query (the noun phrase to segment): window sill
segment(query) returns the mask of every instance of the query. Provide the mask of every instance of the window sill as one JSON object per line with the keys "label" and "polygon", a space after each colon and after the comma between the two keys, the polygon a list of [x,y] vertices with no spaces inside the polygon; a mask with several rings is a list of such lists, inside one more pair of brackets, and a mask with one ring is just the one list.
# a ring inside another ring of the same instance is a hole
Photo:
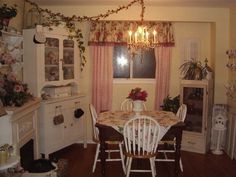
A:
{"label": "window sill", "polygon": [[132,79],[128,78],[130,79],[124,79],[126,78],[122,79],[124,78],[120,79],[113,79],[113,84],[140,84],[138,83],[147,84],[155,84],[155,79]]}

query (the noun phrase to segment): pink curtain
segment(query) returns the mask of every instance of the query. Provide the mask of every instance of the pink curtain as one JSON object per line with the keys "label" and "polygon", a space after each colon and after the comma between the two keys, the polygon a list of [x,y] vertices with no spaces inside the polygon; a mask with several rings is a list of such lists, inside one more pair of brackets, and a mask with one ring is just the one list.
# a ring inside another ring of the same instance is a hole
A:
{"label": "pink curtain", "polygon": [[98,113],[105,110],[111,110],[112,106],[112,101],[113,71],[113,46],[90,46],[91,51],[92,55],[93,65],[93,69],[92,90],[92,103],[96,109]]}
{"label": "pink curtain", "polygon": [[163,102],[163,100],[169,93],[170,72],[170,67],[171,51],[171,47],[157,47],[154,49],[156,61],[156,83],[155,104],[155,108],[153,109],[159,110],[161,109],[160,105],[161,106]]}

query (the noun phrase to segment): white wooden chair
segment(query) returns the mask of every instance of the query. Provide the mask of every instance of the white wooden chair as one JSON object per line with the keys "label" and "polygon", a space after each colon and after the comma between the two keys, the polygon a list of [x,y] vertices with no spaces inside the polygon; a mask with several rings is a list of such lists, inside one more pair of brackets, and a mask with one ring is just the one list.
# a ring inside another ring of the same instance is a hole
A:
{"label": "white wooden chair", "polygon": [[[133,100],[131,99],[127,99],[129,98],[126,99],[122,102],[120,106],[120,110],[125,111],[132,111],[133,109]],[[143,110],[147,111],[145,110],[147,110],[145,103],[143,101]]]}
{"label": "white wooden chair", "polygon": [[[89,104],[89,107],[92,119],[93,137],[93,141],[97,144],[96,151],[94,159],[93,167],[92,172],[94,172],[96,167],[97,162],[100,162],[99,155],[100,149],[99,132],[98,128],[95,126],[97,119],[97,114],[95,109],[93,105],[91,104]],[[108,153],[108,159],[105,160],[109,162],[112,161],[121,161],[122,165],[122,166],[124,173],[126,172],[125,167],[124,160],[124,156],[122,146],[122,142],[118,141],[107,141],[108,146],[106,147],[109,147],[109,145],[118,145],[119,147],[119,149],[110,149],[105,151]],[[120,158],[111,158],[111,153],[120,153]]]}
{"label": "white wooden chair", "polygon": [[[165,145],[169,146],[167,145],[174,147],[171,149],[162,149],[157,151],[160,152],[164,154],[164,159],[156,158],[155,162],[156,161],[169,162],[175,162],[175,159],[173,158],[169,158],[167,155],[167,153],[175,153],[175,148],[176,142],[174,137],[173,139],[169,139],[162,141],[159,142],[159,145],[163,145],[165,148]],[[184,122],[186,117],[187,111],[187,106],[184,104],[182,104],[179,108],[176,114],[181,120],[183,122]],[[179,162],[181,171],[183,172],[183,167],[181,157]]]}
{"label": "white wooden chair", "polygon": [[[140,116],[130,119],[124,126],[124,135],[125,149],[126,149],[125,153],[124,153],[127,158],[126,165],[127,169],[126,173],[126,177],[129,177],[131,171],[132,172],[151,172],[153,177],[156,175],[155,159],[156,155],[160,131],[160,127],[158,123],[152,118],[147,116]],[[149,159],[151,168],[151,170],[139,169],[131,169],[132,159]]]}

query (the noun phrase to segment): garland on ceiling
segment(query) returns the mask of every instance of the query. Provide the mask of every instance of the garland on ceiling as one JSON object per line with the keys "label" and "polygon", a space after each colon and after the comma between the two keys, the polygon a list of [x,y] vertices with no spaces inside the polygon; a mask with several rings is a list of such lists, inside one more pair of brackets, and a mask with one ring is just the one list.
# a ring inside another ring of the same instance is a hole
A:
{"label": "garland on ceiling", "polygon": [[113,14],[117,14],[119,12],[123,10],[128,10],[133,4],[138,3],[141,5],[142,9],[140,17],[143,19],[144,10],[145,8],[144,4],[144,0],[135,0],[131,1],[128,5],[124,5],[120,6],[116,9],[108,10],[105,13],[94,16],[88,17],[90,16],[80,16],[74,15],[69,17],[64,15],[61,13],[55,13],[48,9],[39,7],[38,4],[35,3],[29,0],[24,0],[32,6],[41,14],[44,20],[42,24],[42,26],[49,27],[49,29],[53,29],[50,27],[55,26],[57,26],[61,24],[65,24],[65,28],[67,28],[70,34],[69,37],[72,39],[76,39],[80,53],[81,63],[81,70],[82,72],[85,65],[86,61],[85,55],[84,57],[85,49],[83,39],[83,35],[81,29],[78,28],[75,23],[78,22],[92,21],[95,22],[104,19]]}

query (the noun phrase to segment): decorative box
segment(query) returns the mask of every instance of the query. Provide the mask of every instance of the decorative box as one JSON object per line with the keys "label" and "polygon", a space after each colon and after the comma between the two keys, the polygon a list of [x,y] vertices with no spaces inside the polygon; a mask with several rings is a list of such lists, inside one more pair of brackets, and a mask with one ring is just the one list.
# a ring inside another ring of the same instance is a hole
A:
{"label": "decorative box", "polygon": [[71,91],[72,93],[71,86],[59,86],[57,87],[45,87],[44,89],[45,93],[49,95],[52,98],[59,98],[64,97],[71,96]]}

